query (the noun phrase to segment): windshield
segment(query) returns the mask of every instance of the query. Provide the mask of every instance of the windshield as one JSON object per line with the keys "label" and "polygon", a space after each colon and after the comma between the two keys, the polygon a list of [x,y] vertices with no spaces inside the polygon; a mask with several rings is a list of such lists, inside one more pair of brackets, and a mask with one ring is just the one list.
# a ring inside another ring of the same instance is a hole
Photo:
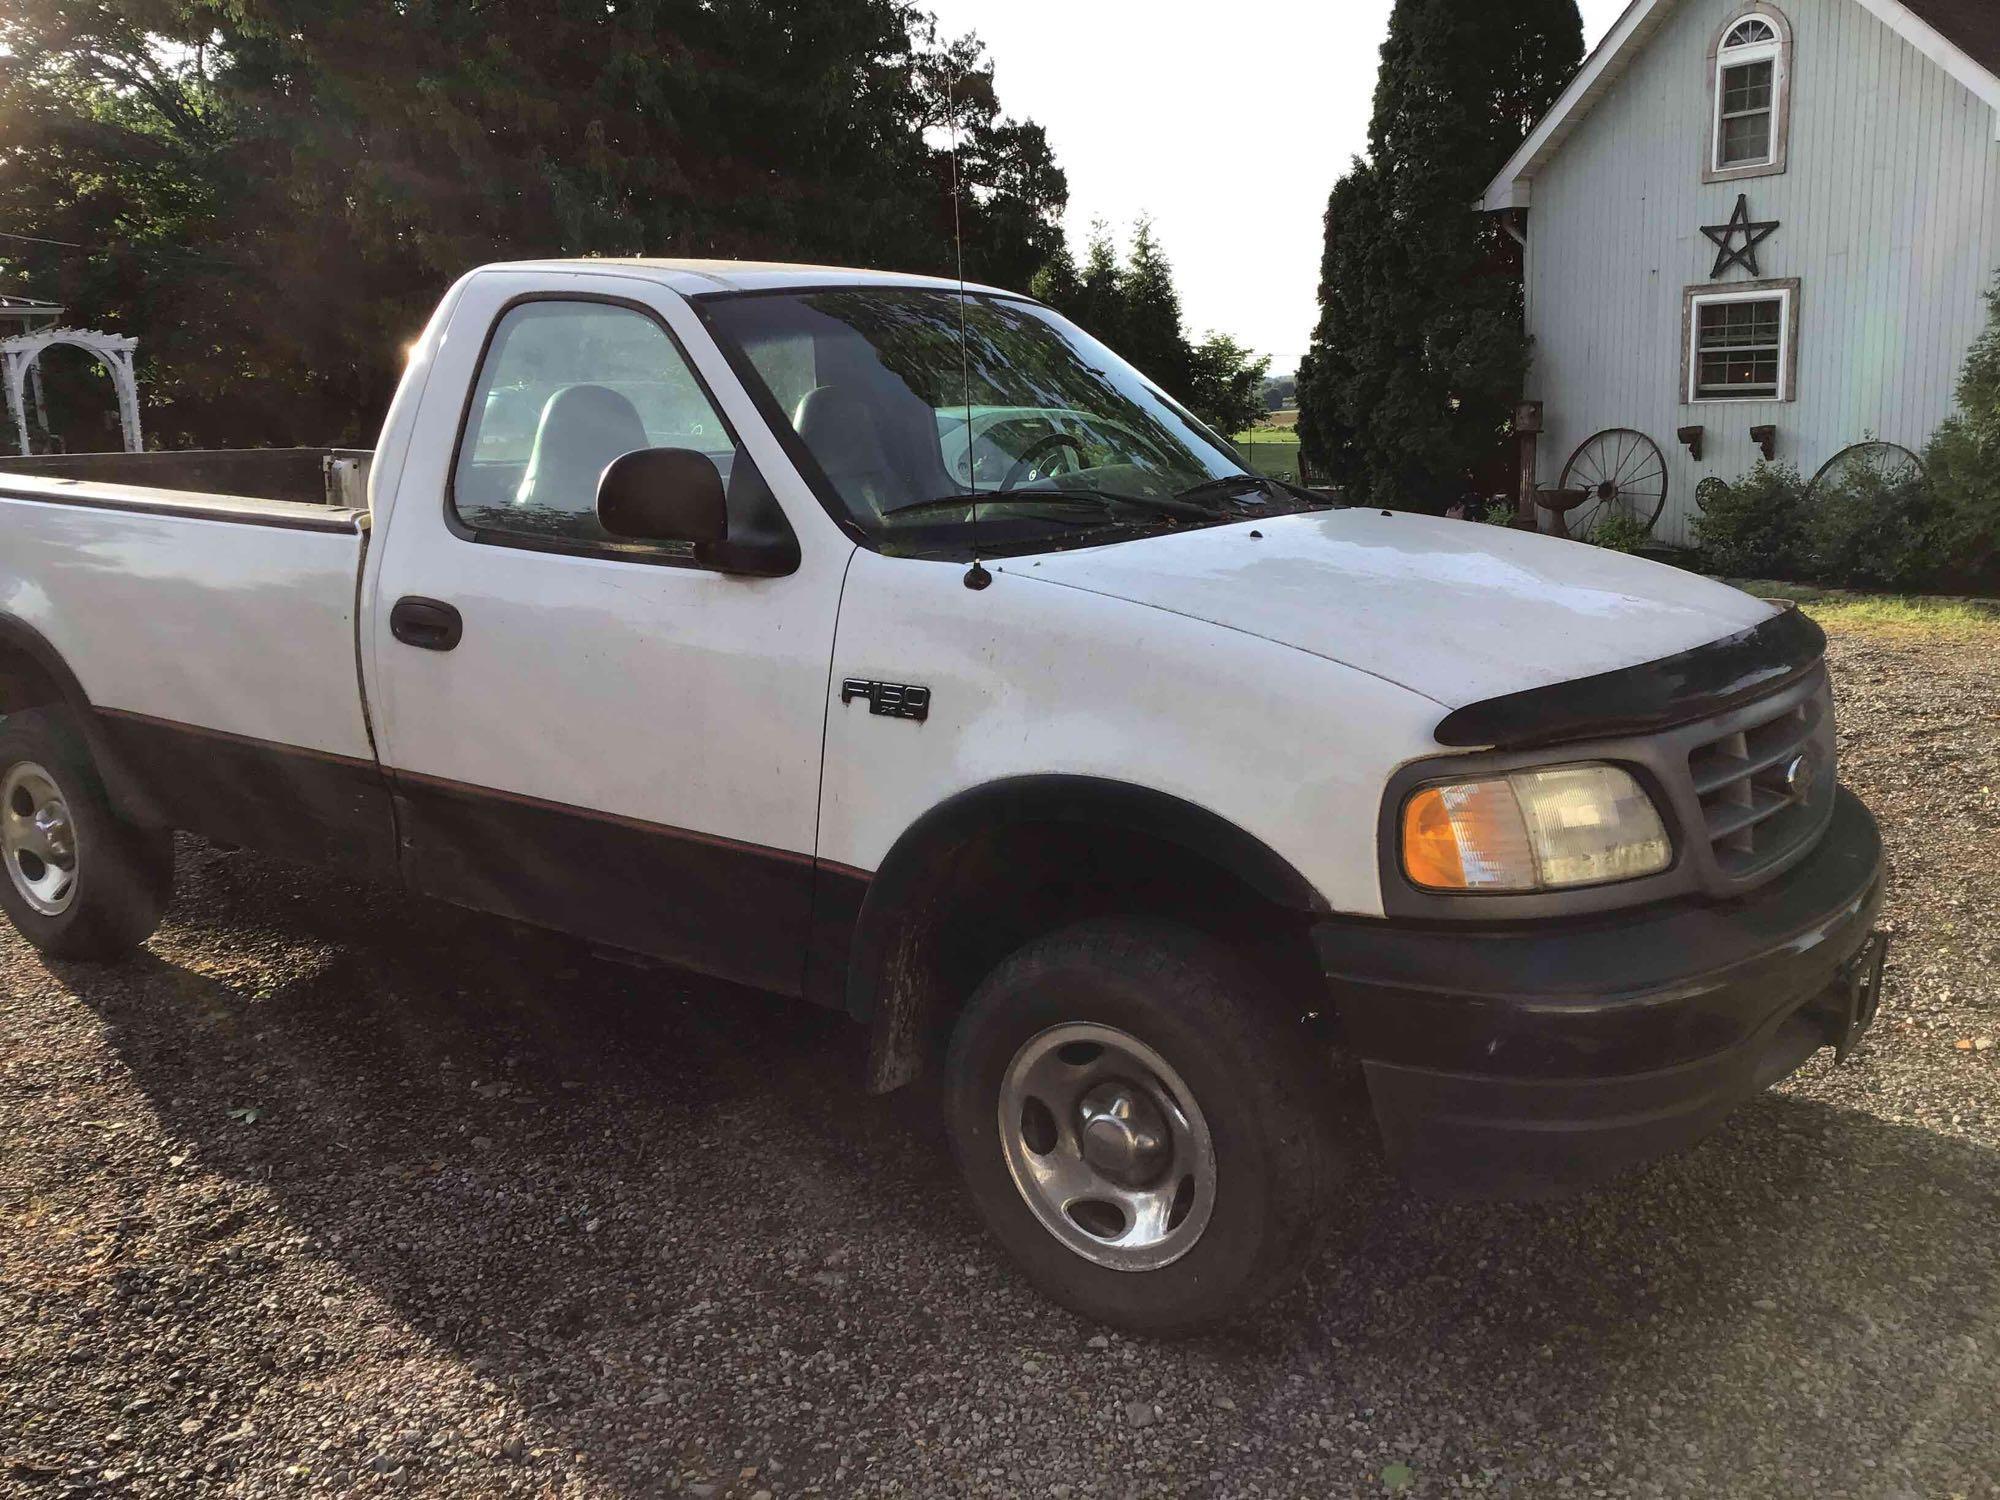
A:
{"label": "windshield", "polygon": [[774,422],[786,423],[816,467],[824,500],[884,551],[947,552],[969,549],[975,494],[979,547],[990,553],[1106,539],[1106,531],[1160,529],[1307,508],[1312,501],[1252,476],[1224,442],[1104,346],[1047,308],[1013,298],[969,294],[945,290],[852,288],[777,295],[716,296],[702,300],[703,314]]}

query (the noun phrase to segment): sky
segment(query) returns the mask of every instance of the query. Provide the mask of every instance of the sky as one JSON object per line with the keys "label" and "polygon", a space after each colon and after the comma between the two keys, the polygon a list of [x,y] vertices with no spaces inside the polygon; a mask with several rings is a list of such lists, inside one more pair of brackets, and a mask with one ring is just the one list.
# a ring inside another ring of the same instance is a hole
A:
{"label": "sky", "polygon": [[[1223,331],[1271,358],[1273,373],[1289,373],[1304,351],[1315,319],[1323,208],[1334,180],[1365,143],[1376,65],[1392,0],[1233,0],[1223,5],[1175,0],[923,0],[948,37],[975,31],[988,46],[1003,108],[1042,123],[1069,182],[1068,233],[1079,254],[1094,219],[1107,221],[1122,246],[1136,218],[1149,213],[1173,268],[1191,332]],[[1609,29],[1626,0],[1579,0],[1588,49]]]}

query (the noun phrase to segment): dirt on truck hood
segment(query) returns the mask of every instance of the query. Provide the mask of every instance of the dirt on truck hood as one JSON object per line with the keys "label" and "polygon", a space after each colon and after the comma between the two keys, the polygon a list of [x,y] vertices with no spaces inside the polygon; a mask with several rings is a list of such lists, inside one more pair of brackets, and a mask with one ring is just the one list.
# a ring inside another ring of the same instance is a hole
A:
{"label": "dirt on truck hood", "polygon": [[1742,630],[1772,615],[1773,606],[1696,574],[1588,545],[1476,523],[1356,508],[1268,518],[1005,562],[1005,571],[1180,614],[1296,647],[1408,687],[1448,707],[1661,658]]}

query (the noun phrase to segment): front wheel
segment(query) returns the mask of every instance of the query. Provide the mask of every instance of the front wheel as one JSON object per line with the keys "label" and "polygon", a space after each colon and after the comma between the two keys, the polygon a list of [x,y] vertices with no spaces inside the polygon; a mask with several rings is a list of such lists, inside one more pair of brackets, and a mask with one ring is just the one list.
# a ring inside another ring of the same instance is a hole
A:
{"label": "front wheel", "polygon": [[979,986],[956,1025],[948,1064],[946,1106],[953,1147],[972,1197],[987,1225],[1043,1292],[1080,1313],[1133,1331],[1178,1334],[1213,1325],[1252,1307],[1290,1281],[1308,1258],[1337,1170],[1321,1073],[1269,982],[1219,942],[1164,922],[1128,919],[1086,923],[1037,939],[1007,959]]}
{"label": "front wheel", "polygon": [[114,959],[134,951],[153,933],[170,898],[173,871],[171,836],[166,831],[141,829],[118,817],[106,798],[87,749],[66,713],[35,708],[0,719],[0,909],[32,944],[53,958]]}

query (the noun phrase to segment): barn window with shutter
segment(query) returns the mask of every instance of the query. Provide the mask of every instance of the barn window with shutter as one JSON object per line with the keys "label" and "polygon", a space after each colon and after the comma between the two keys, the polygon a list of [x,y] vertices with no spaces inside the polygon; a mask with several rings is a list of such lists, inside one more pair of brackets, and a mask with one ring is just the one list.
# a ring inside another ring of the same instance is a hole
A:
{"label": "barn window with shutter", "polygon": [[1789,120],[1790,29],[1781,14],[1772,9],[1763,8],[1737,17],[1724,26],[1711,53],[1710,90],[1712,109],[1704,177],[1711,181],[1783,171]]}
{"label": "barn window with shutter", "polygon": [[1684,401],[1691,403],[1723,401],[1790,401],[1796,350],[1793,330],[1796,281],[1688,289]]}

